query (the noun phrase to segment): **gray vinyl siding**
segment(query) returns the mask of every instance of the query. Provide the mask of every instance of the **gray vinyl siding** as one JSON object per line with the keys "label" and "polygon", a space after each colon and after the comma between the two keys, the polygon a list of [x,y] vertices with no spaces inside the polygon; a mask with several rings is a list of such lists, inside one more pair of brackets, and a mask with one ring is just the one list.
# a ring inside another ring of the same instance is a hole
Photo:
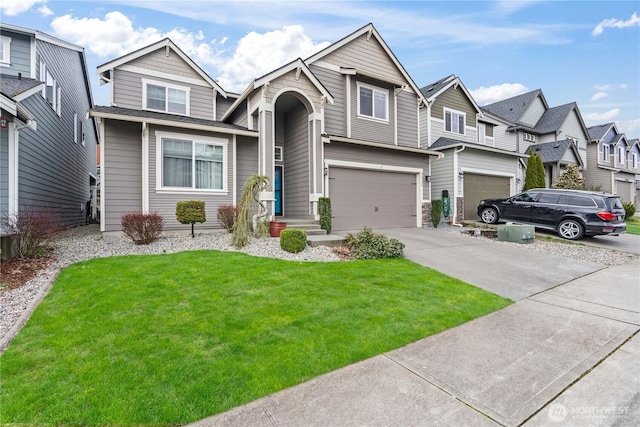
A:
{"label": "gray vinyl siding", "polygon": [[473,169],[475,173],[481,173],[487,175],[493,175],[500,174],[502,177],[505,174],[512,174],[515,179],[517,172],[518,158],[514,156],[497,154],[497,153],[475,150],[468,148],[459,154],[458,164],[461,169]]}
{"label": "gray vinyl siding", "polygon": [[[90,175],[97,178],[96,163],[96,136],[92,120],[85,120],[90,103],[83,71],[82,53],[39,40],[36,42],[38,67],[42,60],[47,65],[47,69],[61,89],[61,113],[59,117],[38,92],[21,103],[35,117],[38,125],[36,131],[25,129],[19,131],[18,200],[20,210],[33,205],[54,211],[65,225],[77,225],[85,223],[84,205],[90,198]],[[85,125],[85,145],[74,142],[74,112]]]}
{"label": "gray vinyl siding", "polygon": [[[390,150],[336,142],[332,142],[325,145],[324,151],[326,160],[337,160],[358,163],[365,163],[404,167],[419,168],[423,169],[423,176],[430,176],[429,165],[429,156],[416,153],[399,152]],[[423,186],[423,199],[429,199],[428,185],[426,182]],[[437,162],[431,162],[433,166],[441,161]]]}
{"label": "gray vinyl siding", "polygon": [[431,141],[429,141],[428,128],[428,123],[430,119],[428,116],[428,109],[424,106],[420,108],[419,116],[420,120],[419,126],[420,136],[420,146],[423,148],[429,148]]}
{"label": "gray vinyl siding", "polygon": [[577,116],[576,110],[573,110],[562,125],[560,129],[561,131],[557,138],[559,141],[568,138],[575,138],[578,140],[577,147],[586,168],[587,166],[587,159],[586,152],[587,136]]}
{"label": "gray vinyl siding", "polygon": [[325,130],[328,134],[346,137],[347,133],[346,120],[346,100],[345,96],[346,82],[346,77],[340,73],[316,66],[311,65],[310,69],[318,78],[332,95],[334,100],[333,104],[327,103],[324,107]]}
{"label": "gray vinyl siding", "polygon": [[[389,144],[394,146],[394,124],[395,119],[393,108],[393,94],[394,90],[393,86],[377,81],[361,78],[352,78],[351,81],[351,138]],[[385,122],[358,116],[358,82],[371,86],[386,90],[388,91],[389,113],[389,120]]]}
{"label": "gray vinyl siding", "polygon": [[35,78],[35,76],[31,76],[31,37],[23,34],[14,33],[3,29],[0,34],[11,38],[10,49],[10,66],[1,68],[2,73],[8,75],[17,76],[20,72],[24,78]]}
{"label": "gray vinyl siding", "polygon": [[[466,142],[477,142],[477,122],[476,118],[477,112],[472,103],[462,89],[455,89],[452,87],[437,97],[431,109],[432,119],[431,126],[432,142],[441,137],[451,138]],[[461,112],[465,114],[465,126],[464,135],[445,131],[445,117],[444,113],[445,109]]]}
{"label": "gray vinyl siding", "polygon": [[[226,121],[239,126],[248,127],[247,106],[246,102],[242,102],[236,109]],[[254,130],[258,128],[254,127]]]}
{"label": "gray vinyl siding", "polygon": [[583,176],[585,180],[585,184],[590,187],[599,186],[602,191],[612,192],[611,183],[611,177],[612,171],[601,168],[597,166],[598,162],[598,144],[594,143],[589,145],[587,152],[588,161],[591,166],[583,171]]}
{"label": "gray vinyl siding", "polygon": [[114,75],[114,102],[117,107],[127,108],[141,110],[143,106],[143,87],[142,78],[155,81],[189,88],[189,101],[190,117],[212,120],[214,108],[213,88],[187,83],[179,80],[179,77],[175,80],[166,79],[153,76],[148,76],[124,70],[116,69]]}
{"label": "gray vinyl siding", "polygon": [[494,147],[510,151],[518,151],[517,134],[513,132],[507,132],[507,125],[498,125],[493,129],[494,143]]}
{"label": "gray vinyl siding", "polygon": [[258,173],[258,142],[256,138],[242,137],[238,135],[236,142],[236,178],[237,176],[236,186],[237,200],[233,201],[236,206],[239,202],[243,186],[251,176]]}
{"label": "gray vinyl siding", "polygon": [[221,95],[217,93],[216,108],[216,115],[215,120],[221,120],[231,106],[236,100],[236,98],[228,96],[229,97],[225,98]]}
{"label": "gray vinyl siding", "polygon": [[155,71],[176,75],[176,81],[181,81],[180,77],[185,77],[204,81],[200,75],[173,50],[162,47],[155,51],[131,61],[129,65]]}
{"label": "gray vinyl siding", "polygon": [[8,129],[0,129],[0,218],[6,214],[8,207],[8,133]]}
{"label": "gray vinyl siding", "polygon": [[141,125],[136,123],[104,120],[104,157],[103,161],[105,174],[101,181],[101,197],[106,208],[103,214],[105,222],[105,231],[116,231],[121,230],[120,221],[124,213],[135,211],[142,211],[142,158]]}
{"label": "gray vinyl siding", "polygon": [[286,116],[284,124],[284,145],[283,152],[284,161],[283,212],[286,217],[305,216],[310,214],[309,194],[310,190],[309,139],[309,124],[307,112],[301,108],[297,108]]}
{"label": "gray vinyl siding", "polygon": [[453,160],[453,149],[443,150],[444,156],[442,159],[436,161],[432,161],[431,168],[431,199],[434,200],[441,198],[443,190],[447,190],[452,199],[454,195]]}
{"label": "gray vinyl siding", "polygon": [[413,92],[403,91],[397,96],[397,123],[398,145],[415,148],[419,148],[418,133],[418,119],[419,121],[418,110],[417,97]]}
{"label": "gray vinyl siding", "polygon": [[[185,229],[190,229],[190,225],[184,225],[177,222],[175,214],[177,201],[196,200],[203,200],[205,204],[205,209],[207,221],[198,227],[205,228],[221,228],[217,218],[217,210],[220,205],[234,205],[233,194],[233,156],[233,145],[231,136],[227,135],[163,127],[151,126],[149,132],[149,211],[162,215],[164,219],[164,228],[168,230]],[[162,184],[157,182],[156,175],[158,165],[156,163],[157,142],[156,135],[157,131],[176,133],[197,139],[197,136],[223,139],[227,140],[227,181],[227,193],[211,194],[185,191],[178,194],[169,194],[156,191]]]}
{"label": "gray vinyl siding", "polygon": [[536,97],[531,103],[520,119],[519,123],[525,124],[531,127],[534,127],[546,110],[545,106],[540,97]]}
{"label": "gray vinyl siding", "polygon": [[365,34],[327,55],[321,58],[322,61],[342,67],[351,68],[355,68],[363,70],[398,81],[405,81],[404,77],[375,37],[372,37],[367,40],[367,35]]}

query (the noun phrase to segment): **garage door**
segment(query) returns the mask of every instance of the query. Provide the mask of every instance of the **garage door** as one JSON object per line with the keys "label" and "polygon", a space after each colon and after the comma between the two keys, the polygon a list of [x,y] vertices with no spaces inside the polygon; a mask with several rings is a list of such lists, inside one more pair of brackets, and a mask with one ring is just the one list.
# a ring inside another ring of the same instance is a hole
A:
{"label": "garage door", "polygon": [[615,194],[620,195],[623,202],[629,202],[633,201],[632,197],[633,185],[631,182],[615,181],[616,186],[615,190]]}
{"label": "garage door", "polygon": [[477,208],[481,199],[492,198],[501,198],[510,196],[510,179],[506,177],[500,177],[468,173],[464,173],[464,218],[470,220],[478,219],[477,212]]}
{"label": "garage door", "polygon": [[331,227],[336,230],[360,230],[365,226],[372,228],[416,227],[417,222],[416,213],[416,174],[364,170],[334,167],[329,168],[329,194],[331,201],[333,218]]}

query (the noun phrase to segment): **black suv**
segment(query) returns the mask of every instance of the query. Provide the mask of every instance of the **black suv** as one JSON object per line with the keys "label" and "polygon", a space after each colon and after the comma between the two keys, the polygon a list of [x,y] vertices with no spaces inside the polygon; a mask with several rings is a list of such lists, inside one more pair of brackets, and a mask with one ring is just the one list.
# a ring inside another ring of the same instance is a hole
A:
{"label": "black suv", "polygon": [[476,212],[483,222],[492,224],[504,220],[533,225],[538,228],[552,230],[556,232],[565,239],[576,240],[584,236],[605,235],[618,235],[626,231],[625,216],[625,211],[619,196],[600,192],[556,189],[533,189],[505,199],[489,199],[481,201]]}

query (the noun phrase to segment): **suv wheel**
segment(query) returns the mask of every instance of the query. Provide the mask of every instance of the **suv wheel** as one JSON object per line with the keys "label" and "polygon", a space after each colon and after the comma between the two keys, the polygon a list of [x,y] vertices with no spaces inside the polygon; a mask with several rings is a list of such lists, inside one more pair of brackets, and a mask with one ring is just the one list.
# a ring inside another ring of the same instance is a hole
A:
{"label": "suv wheel", "polygon": [[486,208],[481,211],[481,219],[484,223],[493,224],[498,222],[498,215],[497,211],[493,208]]}
{"label": "suv wheel", "polygon": [[563,221],[559,224],[557,232],[562,237],[569,240],[575,240],[579,239],[583,236],[584,232],[584,228],[581,223],[575,220],[569,219]]}

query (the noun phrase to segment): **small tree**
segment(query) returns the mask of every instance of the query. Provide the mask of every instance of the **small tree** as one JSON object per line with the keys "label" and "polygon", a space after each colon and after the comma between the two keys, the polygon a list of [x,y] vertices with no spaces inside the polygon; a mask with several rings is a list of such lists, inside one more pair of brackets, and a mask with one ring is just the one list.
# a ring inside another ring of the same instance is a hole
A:
{"label": "small tree", "polygon": [[318,213],[320,217],[320,223],[321,229],[326,230],[327,234],[330,234],[332,229],[332,214],[331,203],[330,198],[321,197],[318,201]]}
{"label": "small tree", "polygon": [[537,188],[537,174],[536,159],[534,154],[531,152],[527,160],[525,176],[524,184],[522,190],[522,191],[526,191],[533,188]]}
{"label": "small tree", "polygon": [[554,185],[554,188],[563,189],[574,189],[579,190],[584,189],[585,184],[584,180],[580,174],[577,166],[573,165],[569,165],[566,170],[566,171],[562,173]]}
{"label": "small tree", "polygon": [[546,188],[546,183],[544,165],[540,154],[536,154],[535,156],[536,162],[535,164],[536,168],[536,188]]}
{"label": "small tree", "polygon": [[182,224],[191,224],[192,238],[195,237],[194,226],[195,222],[202,223],[206,222],[205,205],[205,201],[195,200],[191,200],[189,201],[182,201],[177,203],[176,208],[176,219]]}

